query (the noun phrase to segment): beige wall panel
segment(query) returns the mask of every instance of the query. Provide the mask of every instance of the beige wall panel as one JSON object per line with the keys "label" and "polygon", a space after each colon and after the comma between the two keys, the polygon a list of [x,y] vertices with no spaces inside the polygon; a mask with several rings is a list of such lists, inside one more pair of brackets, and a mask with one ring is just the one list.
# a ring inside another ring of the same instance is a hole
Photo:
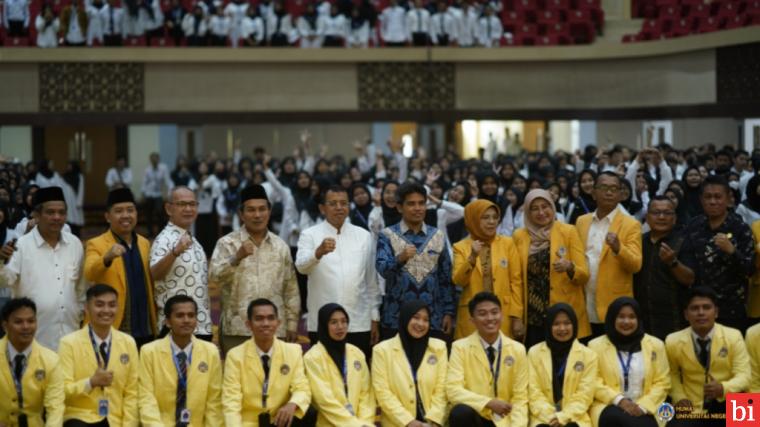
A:
{"label": "beige wall panel", "polygon": [[358,105],[355,64],[251,64],[186,64],[179,66],[175,64],[146,64],[145,77],[146,98],[145,103],[145,112],[228,111],[291,111],[314,110],[319,111],[342,110],[356,110]]}
{"label": "beige wall panel", "polygon": [[[625,121],[616,121],[610,120],[606,121],[597,121],[597,140],[596,145],[602,149],[614,144],[626,146],[632,148],[637,148],[637,137],[641,132],[642,126],[642,122],[637,120]],[[588,141],[581,141],[584,143]]]}
{"label": "beige wall panel", "polygon": [[[672,145],[679,150],[708,143],[713,143],[720,148],[726,144],[732,144],[737,147],[739,142],[739,132],[737,120],[729,118],[706,118],[702,119],[684,119],[672,120],[673,136]],[[597,130],[598,146],[605,148],[610,144],[617,144],[635,148],[637,144],[637,138],[642,129],[642,122],[637,120],[628,121],[597,121]]]}
{"label": "beige wall panel", "polygon": [[483,63],[457,64],[456,83],[457,109],[544,109],[634,107],[672,105],[689,105],[716,102],[714,51],[700,51],[670,56],[629,60],[583,61],[560,63],[553,62],[513,64],[487,64]]}
{"label": "beige wall panel", "polygon": [[0,87],[0,112],[10,112],[14,113],[29,112],[37,112],[38,108],[39,87],[38,68],[37,64],[7,64],[0,65],[0,81],[4,82]]}

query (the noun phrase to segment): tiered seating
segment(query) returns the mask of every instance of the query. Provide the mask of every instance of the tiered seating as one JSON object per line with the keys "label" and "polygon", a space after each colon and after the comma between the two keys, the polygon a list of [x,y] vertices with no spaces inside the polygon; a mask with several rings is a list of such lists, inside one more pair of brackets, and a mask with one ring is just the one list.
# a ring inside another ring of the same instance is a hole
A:
{"label": "tiered seating", "polygon": [[760,25],[760,0],[639,0],[633,4],[633,16],[644,17],[644,22],[640,31],[636,34],[631,34],[623,36],[623,42],[634,42],[686,36],[692,34],[698,34],[753,25]]}
{"label": "tiered seating", "polygon": [[604,14],[600,4],[600,0],[504,0],[504,7],[502,11],[502,20],[505,32],[512,35],[504,40],[506,45],[562,45],[591,43],[602,30],[604,21]]}

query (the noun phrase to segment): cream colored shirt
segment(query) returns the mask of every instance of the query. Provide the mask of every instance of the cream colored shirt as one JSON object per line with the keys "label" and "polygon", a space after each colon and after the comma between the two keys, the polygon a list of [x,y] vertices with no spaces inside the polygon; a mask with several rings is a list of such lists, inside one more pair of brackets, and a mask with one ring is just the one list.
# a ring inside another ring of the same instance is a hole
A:
{"label": "cream colored shirt", "polygon": [[606,235],[608,234],[609,228],[618,211],[618,207],[615,207],[606,217],[599,219],[595,210],[590,226],[587,239],[586,254],[590,272],[589,279],[585,286],[586,303],[588,316],[591,323],[603,323],[604,319],[599,319],[596,307],[596,299],[597,281],[599,266],[601,259],[601,254],[606,241]]}

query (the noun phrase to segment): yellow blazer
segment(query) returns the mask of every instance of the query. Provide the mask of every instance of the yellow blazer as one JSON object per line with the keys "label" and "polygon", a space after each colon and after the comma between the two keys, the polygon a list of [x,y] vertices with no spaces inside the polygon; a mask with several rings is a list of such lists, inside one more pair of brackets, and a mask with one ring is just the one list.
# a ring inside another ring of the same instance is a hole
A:
{"label": "yellow blazer", "polygon": [[[382,412],[381,425],[404,427],[416,418],[416,401],[414,379],[402,345],[401,339],[397,336],[378,344],[373,348],[372,369],[372,379],[375,396]],[[447,417],[446,385],[447,365],[447,348],[445,342],[430,337],[426,351],[417,373],[417,383],[426,419],[443,426]]]}
{"label": "yellow blazer", "polygon": [[[491,245],[492,270],[493,286],[494,293],[500,297],[504,314],[501,329],[504,334],[511,336],[511,326],[510,316],[521,318],[523,314],[523,285],[520,264],[520,258],[512,238],[505,236],[497,235]],[[476,330],[469,320],[468,303],[476,294],[484,290],[482,281],[483,277],[480,256],[477,257],[475,268],[468,261],[471,251],[472,237],[468,237],[453,245],[454,259],[452,279],[453,283],[462,288],[457,314],[457,322],[454,339],[459,339],[469,336]]]}
{"label": "yellow blazer", "polygon": [[[112,232],[109,230],[104,233],[87,241],[84,266],[84,275],[87,281],[94,284],[101,283],[111,285],[118,292],[118,308],[114,322],[114,328],[119,329],[124,315],[126,298],[125,297],[128,287],[124,263],[121,257],[114,259],[109,268],[104,265],[103,258],[113,245],[117,243]],[[154,336],[156,333],[155,326],[157,322],[156,317],[156,309],[153,296],[154,284],[150,274],[149,258],[150,254],[150,242],[142,236],[136,235],[144,272],[149,303],[147,308],[150,318],[150,323]]]}
{"label": "yellow blazer", "polygon": [[[338,427],[349,427],[374,426],[376,411],[376,406],[370,378],[370,374],[363,352],[351,344],[346,344],[346,353],[348,385],[348,399],[345,394],[342,374],[331,358],[322,344],[318,343],[309,350],[304,356],[304,364],[311,388],[314,404],[318,412],[317,427],[333,426]],[[349,402],[356,415],[351,415],[346,407]]]}
{"label": "yellow blazer", "polygon": [[747,306],[748,312],[748,316],[755,318],[760,317],[760,220],[753,222],[751,227],[754,238],[755,246],[755,252],[756,256],[755,260],[756,270],[751,278],[750,282]]}
{"label": "yellow blazer", "polygon": [[562,426],[574,421],[581,427],[591,427],[591,423],[588,413],[589,408],[593,401],[595,391],[599,383],[597,355],[575,339],[572,345],[567,361],[562,389],[561,411],[557,411],[554,403],[553,392],[553,371],[551,351],[545,342],[532,346],[528,353],[530,378],[529,391],[530,426],[534,427],[540,424],[548,424],[555,416]]}
{"label": "yellow blazer", "polygon": [[139,424],[138,409],[139,364],[137,348],[134,339],[130,336],[112,328],[111,333],[111,348],[107,370],[113,372],[113,384],[103,389],[96,387],[89,390],[89,379],[95,372],[98,367],[97,361],[89,334],[89,326],[62,337],[59,346],[60,364],[63,372],[65,396],[65,405],[64,420],[76,419],[89,423],[96,423],[103,419],[98,413],[100,399],[105,396],[109,402],[107,419],[111,427],[126,426],[135,427]]}
{"label": "yellow blazer", "polygon": [[[643,395],[635,402],[651,414],[656,414],[658,408],[665,400],[671,387],[670,367],[668,361],[664,343],[656,337],[645,335],[641,343],[644,371]],[[595,401],[591,408],[590,414],[594,426],[598,425],[598,421],[602,411],[609,405],[613,404],[614,399],[623,393],[623,385],[621,381],[622,371],[615,347],[605,334],[589,342],[589,348],[598,355],[601,381],[595,395]]]}
{"label": "yellow blazer", "polygon": [[[608,306],[616,299],[622,296],[633,297],[633,274],[640,271],[642,263],[641,225],[638,221],[622,212],[619,208],[609,228],[609,232],[617,234],[621,247],[617,256],[606,242],[603,246],[597,276],[596,300],[597,316],[603,324]],[[576,223],[576,227],[583,243],[585,252],[590,226],[595,213],[589,213],[579,217]]]}
{"label": "yellow blazer", "polygon": [[751,375],[750,392],[755,393],[760,392],[760,323],[748,329],[746,335],[746,343],[751,365]]}
{"label": "yellow blazer", "polygon": [[[225,426],[230,427],[249,426],[258,426],[258,416],[265,411],[262,405],[262,389],[265,378],[263,367],[255,344],[252,339],[228,351],[225,361],[222,405],[224,410]],[[302,418],[309,406],[311,399],[311,392],[303,365],[302,349],[299,345],[287,343],[275,338],[270,366],[270,376],[266,411],[270,414],[272,421],[280,408],[291,401],[297,405],[295,416]]]}
{"label": "yellow blazer", "polygon": [[496,397],[513,405],[509,415],[494,423],[499,427],[525,427],[528,423],[528,394],[529,368],[524,346],[501,333],[501,365],[497,385],[498,396],[494,396],[494,382],[486,353],[482,345],[479,334],[475,332],[469,336],[454,342],[449,362],[446,387],[448,399],[451,405],[464,404],[479,412],[482,417],[493,420],[492,410],[485,408],[489,401]]}
{"label": "yellow blazer", "polygon": [[[57,354],[39,344],[35,340],[32,344],[32,349],[21,381],[24,404],[23,412],[27,417],[29,427],[60,426],[63,422],[64,402],[63,379]],[[9,344],[7,336],[0,340],[0,395],[6,397],[0,398],[0,424],[10,427],[18,426],[19,407],[15,385],[7,356],[7,348]],[[46,421],[42,420],[43,409],[46,413]]]}
{"label": "yellow blazer", "polygon": [[[142,425],[159,427],[176,425],[175,415],[178,378],[169,336],[153,342],[142,347],[140,351],[139,390],[139,403],[140,421]],[[222,372],[219,351],[215,345],[192,337],[191,363],[187,370],[188,376],[186,404],[191,413],[190,427],[213,426],[224,426],[224,421],[221,408]]]}
{"label": "yellow blazer", "polygon": [[[738,330],[715,323],[710,352],[709,374],[722,384],[725,393],[721,400],[725,400],[725,394],[743,392],[749,389],[751,376],[749,357],[741,334]],[[684,399],[690,400],[695,412],[701,412],[703,408],[703,386],[705,382],[705,370],[699,362],[695,352],[692,337],[692,331],[689,327],[667,336],[665,343],[671,371],[671,396],[674,404]]]}
{"label": "yellow blazer", "polygon": [[[590,335],[591,331],[586,310],[584,287],[589,277],[589,272],[583,245],[574,226],[555,221],[550,233],[550,284],[549,304],[552,305],[560,302],[564,302],[572,306],[578,318],[578,338],[583,338]],[[530,245],[531,241],[529,233],[526,229],[519,229],[513,234],[513,239],[520,255],[522,269],[523,301],[528,301],[527,269]],[[557,251],[564,252],[563,257],[573,262],[575,271],[572,279],[565,273],[557,273],[551,268],[551,264],[558,260]],[[524,322],[527,318],[527,302],[522,317]]]}

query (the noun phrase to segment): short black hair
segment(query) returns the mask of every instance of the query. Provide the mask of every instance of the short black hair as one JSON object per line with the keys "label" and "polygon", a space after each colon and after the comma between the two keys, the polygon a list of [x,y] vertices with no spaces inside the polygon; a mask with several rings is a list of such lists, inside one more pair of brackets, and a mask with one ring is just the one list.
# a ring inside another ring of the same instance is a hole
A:
{"label": "short black hair", "polygon": [[698,286],[690,288],[686,301],[686,308],[690,304],[693,299],[698,297],[707,298],[711,300],[713,304],[717,307],[718,303],[718,297],[715,291],[711,288],[704,286]]}
{"label": "short black hair", "polygon": [[185,303],[192,303],[194,307],[196,314],[198,310],[198,304],[194,299],[187,295],[178,294],[171,297],[165,302],[163,311],[166,318],[169,318],[175,305]]}
{"label": "short black hair", "polygon": [[102,284],[95,284],[88,288],[86,292],[86,301],[89,301],[95,298],[105,294],[112,293],[118,297],[118,292],[114,288],[109,285],[100,283]]}
{"label": "short black hair", "polygon": [[350,196],[347,189],[339,185],[332,184],[334,185],[327,186],[321,193],[319,203],[324,205],[326,202],[328,192],[339,193],[345,193],[347,197],[350,201]]}
{"label": "short black hair", "polygon": [[598,184],[602,177],[606,176],[614,178],[618,181],[619,185],[622,182],[621,177],[616,174],[610,171],[604,171],[600,173],[595,177],[595,185]]}
{"label": "short black hair", "polygon": [[671,199],[663,195],[657,195],[653,197],[652,197],[648,203],[647,206],[647,211],[651,210],[651,207],[654,202],[661,201],[665,201],[671,204],[675,209],[676,207],[675,205]]}
{"label": "short black hair", "polygon": [[723,187],[727,195],[731,193],[731,189],[728,184],[726,177],[719,175],[708,175],[702,182],[700,188],[700,196],[703,194],[707,186],[718,186]]}
{"label": "short black hair", "polygon": [[484,291],[477,294],[469,301],[468,305],[468,309],[470,316],[473,316],[477,305],[478,305],[484,302],[492,302],[497,305],[501,308],[502,306],[500,299],[493,293]]}
{"label": "short black hair", "polygon": [[270,300],[265,298],[257,298],[250,302],[247,309],[247,317],[249,321],[252,320],[253,311],[255,307],[262,306],[272,306],[274,310],[275,315],[279,317],[278,310],[277,306]]}
{"label": "short black hair", "polygon": [[422,195],[425,200],[427,200],[427,191],[423,185],[417,182],[412,181],[408,181],[401,185],[398,189],[396,195],[398,204],[403,204],[404,200],[411,194],[418,194]]}
{"label": "short black hair", "polygon": [[2,311],[2,321],[8,321],[11,315],[16,311],[22,308],[30,308],[36,315],[37,311],[35,302],[27,297],[22,297],[18,298],[14,298],[10,300],[3,306]]}

